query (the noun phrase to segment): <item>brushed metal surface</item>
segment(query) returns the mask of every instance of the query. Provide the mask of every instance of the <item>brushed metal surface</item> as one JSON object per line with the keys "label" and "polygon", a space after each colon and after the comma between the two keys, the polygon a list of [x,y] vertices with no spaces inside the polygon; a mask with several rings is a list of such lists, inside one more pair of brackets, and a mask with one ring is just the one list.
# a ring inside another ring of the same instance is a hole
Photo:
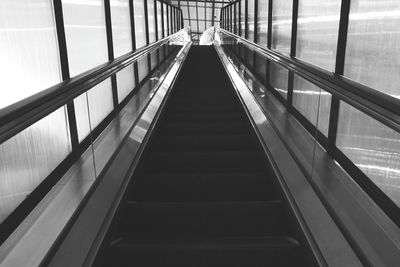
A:
{"label": "brushed metal surface", "polygon": [[253,122],[256,130],[264,143],[264,148],[268,156],[279,174],[279,181],[284,189],[285,195],[299,220],[301,226],[306,233],[306,235],[313,248],[314,255],[321,265],[336,266],[363,266],[362,264],[329,214],[306,178],[272,125],[255,99],[251,91],[241,77],[234,66],[229,59],[218,42],[215,42],[216,49],[231,80],[247,111],[249,116]]}

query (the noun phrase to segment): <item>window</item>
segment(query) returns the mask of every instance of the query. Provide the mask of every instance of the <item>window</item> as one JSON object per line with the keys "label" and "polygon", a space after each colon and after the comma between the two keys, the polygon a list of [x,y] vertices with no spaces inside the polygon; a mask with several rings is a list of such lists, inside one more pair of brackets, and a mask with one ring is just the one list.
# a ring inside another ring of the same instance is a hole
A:
{"label": "window", "polygon": [[61,82],[61,77],[56,29],[55,25],[52,2],[51,0],[2,0],[0,3],[0,10],[2,10],[0,17],[0,69],[2,80],[2,90],[0,100],[0,109],[41,91],[57,83]]}
{"label": "window", "polygon": [[[111,12],[111,16],[113,35],[113,39],[114,57],[116,58],[127,53],[132,51],[131,25],[129,4],[129,0],[110,0]],[[116,73],[118,101],[120,103],[133,89],[135,85],[134,70],[133,64]]]}
{"label": "window", "polygon": [[400,63],[399,59],[400,51],[400,33],[399,29],[400,21],[400,2],[396,0],[384,1],[360,0],[351,2],[348,31],[344,75],[352,79],[390,95],[396,98],[400,98],[400,77],[399,73]]}
{"label": "window", "polygon": [[74,1],[62,0],[66,39],[70,72],[72,77],[108,61],[108,54],[105,21],[105,10],[103,0]]}
{"label": "window", "polygon": [[328,135],[329,119],[331,98],[331,94],[323,90],[315,85],[304,79],[294,74],[293,97],[293,106],[311,123],[315,126],[326,136]]}
{"label": "window", "polygon": [[[99,0],[81,1],[73,1],[63,0],[63,11],[69,64],[71,76],[77,75],[101,64],[108,61],[108,54],[105,23],[105,13],[104,2]],[[74,100],[79,140],[81,141],[113,110],[113,102],[111,86],[111,80],[107,79]],[[88,109],[91,124],[88,123]]]}
{"label": "window", "polygon": [[167,13],[167,6],[164,2],[163,4],[163,10],[164,26],[164,36],[167,37],[168,35],[168,28]]}
{"label": "window", "polygon": [[336,57],[336,53],[341,3],[341,0],[328,0],[324,1],[316,0],[299,0],[298,21],[298,27],[296,53],[297,57],[327,70],[334,71]]}
{"label": "window", "polygon": [[72,151],[66,109],[65,105],[32,125],[10,139],[1,144],[0,149],[0,182],[0,223],[52,172],[65,158]]}
{"label": "window", "polygon": [[114,56],[116,58],[127,53],[132,51],[131,25],[130,17],[129,0],[110,0],[111,11],[112,31],[113,40]]}
{"label": "window", "polygon": [[162,23],[162,11],[161,7],[162,3],[160,1],[156,1],[157,9],[157,20],[158,30],[157,28],[158,32],[158,39],[162,39],[163,38]]}
{"label": "window", "polygon": [[145,13],[144,0],[133,0],[134,8],[134,15],[135,33],[136,49],[138,49],[146,45],[146,32],[145,17]]}
{"label": "window", "polygon": [[244,37],[245,37],[245,6],[246,0],[241,0],[241,8],[240,15],[241,21],[240,25],[241,31],[241,36]]}
{"label": "window", "polygon": [[281,1],[274,1],[272,11],[272,38],[271,42],[272,48],[277,50],[285,54],[290,54],[291,42],[292,18],[293,0],[283,0]]}
{"label": "window", "polygon": [[336,144],[339,149],[386,194],[400,207],[400,189],[399,185],[400,177],[400,134],[344,102],[340,102],[340,108]]}
{"label": "window", "polygon": [[257,37],[257,43],[267,46],[268,24],[268,1],[258,1],[258,12],[257,17],[258,15],[257,28],[257,32],[258,30]]}
{"label": "window", "polygon": [[288,83],[288,77],[289,71],[283,67],[280,66],[280,65],[270,61],[270,85],[286,99],[287,99]]}
{"label": "window", "polygon": [[147,0],[147,7],[148,13],[147,11],[148,17],[148,21],[149,39],[149,43],[152,43],[156,41],[156,37],[155,20],[155,12],[154,1],[156,0]]}
{"label": "window", "polygon": [[256,0],[248,0],[248,40],[253,41],[254,41],[254,13],[255,9],[254,2]]}

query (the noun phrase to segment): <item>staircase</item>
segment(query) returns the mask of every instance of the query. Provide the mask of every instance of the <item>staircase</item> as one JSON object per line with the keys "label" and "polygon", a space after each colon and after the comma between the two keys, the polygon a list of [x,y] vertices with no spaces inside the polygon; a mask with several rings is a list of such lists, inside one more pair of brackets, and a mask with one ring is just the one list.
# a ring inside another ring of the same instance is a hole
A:
{"label": "staircase", "polygon": [[192,47],[180,77],[174,88],[158,126],[145,153],[139,171],[135,174],[133,192],[123,208],[124,212],[123,222],[118,226],[121,238],[114,240],[108,250],[106,266],[247,266],[303,266],[299,242],[293,238],[282,201],[272,186],[271,176],[247,118],[213,47]]}

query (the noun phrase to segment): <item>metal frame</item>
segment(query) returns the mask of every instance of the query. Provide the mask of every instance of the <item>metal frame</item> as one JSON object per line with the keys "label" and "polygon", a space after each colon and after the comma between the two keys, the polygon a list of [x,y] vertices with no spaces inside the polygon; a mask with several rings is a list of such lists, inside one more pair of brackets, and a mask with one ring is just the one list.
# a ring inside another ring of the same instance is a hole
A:
{"label": "metal frame", "polygon": [[[400,101],[373,89],[350,80],[342,76],[343,72],[345,56],[348,21],[350,9],[350,1],[342,0],[339,28],[335,73],[330,73],[320,68],[294,58],[296,54],[298,5],[298,0],[294,0],[293,5],[292,16],[291,57],[288,57],[276,51],[270,49],[271,40],[272,20],[271,16],[273,5],[269,7],[269,27],[268,40],[269,48],[262,47],[242,38],[235,36],[234,38],[241,40],[240,43],[245,43],[247,42],[252,51],[261,52],[265,57],[273,60],[279,58],[277,63],[289,70],[288,85],[288,98],[285,102],[289,109],[303,125],[327,150],[330,155],[338,160],[347,171],[355,175],[358,182],[395,222],[400,225],[399,207],[390,199],[337,148],[335,144],[340,101],[344,101],[374,119],[399,132],[400,132]],[[292,106],[293,90],[293,78],[295,72],[302,77],[328,92],[332,94],[331,106],[328,137],[326,137],[295,108]],[[259,14],[256,9],[255,18]],[[255,37],[257,27],[255,23]],[[232,25],[230,21],[227,22]],[[252,71],[255,70],[253,66]]]}
{"label": "metal frame", "polygon": [[[129,0],[129,5],[132,45],[133,52],[115,59],[114,54],[112,32],[112,24],[110,0],[104,0],[104,8],[108,56],[110,61],[72,78],[70,76],[62,4],[62,0],[53,0],[53,7],[60,59],[61,74],[63,82],[40,92],[21,101],[4,108],[0,113],[0,145],[6,141],[62,106],[66,106],[68,117],[69,132],[72,146],[72,151],[43,181],[0,225],[0,243],[2,243],[15,228],[28,214],[62,176],[65,172],[69,168],[101,133],[116,114],[136,94],[138,89],[152,73],[151,66],[147,76],[140,84],[138,77],[138,66],[136,59],[149,52],[155,47],[168,42],[168,37],[164,37],[149,46],[136,50],[134,14],[133,0]],[[111,78],[113,103],[114,107],[111,113],[105,117],[101,123],[95,128],[91,132],[83,141],[79,142],[74,104],[73,100],[107,78]],[[116,73],[132,63],[134,67],[135,87],[125,99],[119,103],[117,91]],[[146,23],[146,41],[148,45],[148,27],[147,0],[143,0],[145,5]],[[160,4],[166,1],[157,0]],[[157,21],[157,9],[155,13]]]}

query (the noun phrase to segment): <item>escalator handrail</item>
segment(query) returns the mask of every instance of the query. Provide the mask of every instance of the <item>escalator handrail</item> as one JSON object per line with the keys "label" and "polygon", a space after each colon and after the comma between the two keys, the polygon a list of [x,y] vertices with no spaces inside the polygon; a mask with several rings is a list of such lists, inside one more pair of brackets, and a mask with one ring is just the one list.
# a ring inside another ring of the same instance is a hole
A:
{"label": "escalator handrail", "polygon": [[330,72],[311,64],[305,62],[294,57],[290,57],[273,50],[254,43],[248,40],[221,28],[217,28],[216,34],[219,31],[233,38],[238,42],[280,65],[290,70],[342,100],[398,132],[400,132],[400,100],[369,87],[358,83],[340,75]]}
{"label": "escalator handrail", "polygon": [[29,97],[15,103],[0,110],[0,145],[7,140],[59,108],[71,102],[75,98],[129,65],[135,62],[143,56],[150,53],[181,34],[189,29],[185,28],[184,29],[142,48],[121,56],[115,59],[91,69],[81,74],[64,81]]}

